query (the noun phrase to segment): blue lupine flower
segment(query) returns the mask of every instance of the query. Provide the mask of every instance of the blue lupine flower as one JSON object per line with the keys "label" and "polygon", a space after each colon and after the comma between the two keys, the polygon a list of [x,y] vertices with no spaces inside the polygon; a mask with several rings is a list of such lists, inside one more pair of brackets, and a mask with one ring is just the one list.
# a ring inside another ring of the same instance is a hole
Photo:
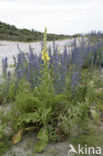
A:
{"label": "blue lupine flower", "polygon": [[71,85],[72,91],[75,90],[76,86],[77,87],[79,83],[79,72],[74,72],[74,73],[71,80]]}
{"label": "blue lupine flower", "polygon": [[[82,42],[78,45],[75,37],[72,45],[72,49],[68,54],[67,46],[65,45],[64,51],[59,53],[58,50],[58,45],[55,44],[55,41],[53,41],[53,52],[52,49],[49,45],[49,59],[50,57],[48,68],[52,73],[52,75],[50,71],[50,73],[53,77],[53,81],[55,89],[57,92],[58,93],[62,92],[64,90],[62,89],[66,87],[66,79],[67,77],[71,78],[71,87],[74,91],[76,86],[77,87],[81,79],[81,74],[83,67],[90,68],[95,65],[96,66],[98,66],[100,72],[103,66],[103,52],[102,50],[103,46],[102,42],[95,42],[94,46],[93,44],[92,46],[90,41],[92,36],[101,37],[101,35],[99,32],[98,34],[92,33],[88,41],[82,36],[81,41]],[[29,52],[30,53],[26,54],[20,50],[19,45],[17,45],[19,51],[19,55],[18,53],[17,57],[13,56],[14,63],[15,67],[15,71],[16,87],[22,77],[23,78],[26,77],[27,82],[29,82],[33,88],[39,84],[40,83],[39,79],[42,73],[41,71],[43,67],[43,61],[41,58],[41,53],[38,55],[35,54],[32,49],[30,45],[29,48]],[[2,67],[3,75],[6,75],[8,78],[9,80],[9,73],[7,73],[7,66],[8,68],[7,58],[6,58],[2,60]],[[41,50],[43,46],[43,43],[41,40]]]}
{"label": "blue lupine flower", "polygon": [[40,54],[39,57],[36,55],[34,55],[31,47],[29,47],[30,52],[28,58],[28,62],[29,60],[28,65],[28,70],[27,79],[31,84],[32,87],[36,86],[37,84],[38,86],[39,81],[38,83],[39,79],[38,79],[40,75],[40,63],[41,59],[40,58]]}
{"label": "blue lupine flower", "polygon": [[49,59],[50,57],[49,63],[51,67],[52,61],[52,57],[51,50],[51,46],[49,46]]}
{"label": "blue lupine flower", "polygon": [[7,74],[6,87],[6,93],[8,93],[10,85],[10,83],[11,77],[10,79],[11,75],[10,71],[9,70]]}
{"label": "blue lupine flower", "polygon": [[8,60],[6,56],[3,60],[2,58],[2,70],[3,76],[4,78],[7,74],[8,62]]}

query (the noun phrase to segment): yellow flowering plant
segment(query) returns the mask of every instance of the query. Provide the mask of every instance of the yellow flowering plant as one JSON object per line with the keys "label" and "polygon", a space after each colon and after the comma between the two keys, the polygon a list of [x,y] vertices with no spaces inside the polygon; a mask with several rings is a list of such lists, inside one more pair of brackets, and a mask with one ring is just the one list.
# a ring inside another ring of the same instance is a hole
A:
{"label": "yellow flowering plant", "polygon": [[50,59],[48,53],[46,43],[47,45],[47,28],[45,28],[44,37],[44,45],[42,53],[42,60],[44,61],[44,65],[46,62],[47,64]]}
{"label": "yellow flowering plant", "polygon": [[41,51],[43,63],[43,67],[41,73],[42,71],[42,78],[41,85],[44,89],[45,87],[45,91],[50,91],[50,88],[52,88],[52,80],[50,74],[50,69],[48,69],[49,61],[50,59],[47,48],[47,28],[45,28],[44,35],[44,43],[42,53]]}
{"label": "yellow flowering plant", "polygon": [[48,55],[48,53],[43,50],[42,53],[42,60],[45,62],[49,61],[50,59]]}

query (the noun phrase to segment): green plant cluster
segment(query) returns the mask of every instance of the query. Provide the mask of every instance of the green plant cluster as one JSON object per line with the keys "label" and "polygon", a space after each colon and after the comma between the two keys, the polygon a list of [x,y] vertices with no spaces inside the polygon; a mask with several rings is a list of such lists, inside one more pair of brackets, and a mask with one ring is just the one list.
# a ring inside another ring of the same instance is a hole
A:
{"label": "green plant cluster", "polygon": [[[12,141],[14,144],[20,141],[24,131],[33,130],[37,133],[38,143],[34,147],[35,152],[42,152],[46,147],[49,141],[50,142],[65,141],[68,137],[75,136],[85,136],[89,134],[90,128],[90,124],[97,123],[98,119],[97,106],[92,106],[94,102],[100,103],[99,104],[98,108],[102,110],[101,107],[101,103],[102,99],[101,94],[102,94],[101,89],[98,93],[99,88],[103,85],[102,79],[98,76],[100,75],[92,71],[88,72],[85,68],[82,73],[81,83],[77,87],[73,93],[70,87],[70,82],[68,78],[66,81],[65,92],[57,94],[53,86],[53,81],[50,74],[51,71],[48,70],[48,61],[44,61],[43,66],[41,73],[41,82],[38,86],[33,89],[31,88],[29,83],[26,82],[25,78],[20,80],[18,86],[16,93],[14,91],[14,85],[13,80],[10,87],[7,93],[3,97],[2,91],[4,92],[4,88],[0,91],[0,99],[1,103],[7,101],[13,105],[11,111],[6,114],[4,112],[1,116],[2,121],[0,129],[0,150],[2,146],[6,149],[4,142],[5,139],[4,134],[4,122],[12,128],[13,132],[12,137],[13,135]],[[44,39],[44,51],[46,48],[46,32],[45,30]],[[101,99],[98,98],[101,97]]]}
{"label": "green plant cluster", "polygon": [[[0,23],[0,40],[4,40],[19,41],[27,42],[34,41],[41,41],[41,39],[43,35],[44,34],[33,29],[32,30],[24,29],[19,29],[14,26],[15,25],[11,25],[1,22]],[[55,40],[61,40],[66,39],[70,37],[69,35],[61,35],[63,34],[59,35],[53,34],[48,34],[47,37],[48,41]]]}

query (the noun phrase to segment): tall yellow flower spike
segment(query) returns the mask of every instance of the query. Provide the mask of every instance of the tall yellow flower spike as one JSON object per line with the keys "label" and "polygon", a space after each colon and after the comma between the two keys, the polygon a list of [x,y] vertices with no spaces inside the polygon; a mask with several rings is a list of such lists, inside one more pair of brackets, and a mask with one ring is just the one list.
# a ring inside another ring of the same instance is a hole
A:
{"label": "tall yellow flower spike", "polygon": [[46,47],[47,41],[47,28],[45,28],[44,37],[44,45],[42,53],[42,59],[44,62],[48,62],[50,60],[47,50],[47,45]]}

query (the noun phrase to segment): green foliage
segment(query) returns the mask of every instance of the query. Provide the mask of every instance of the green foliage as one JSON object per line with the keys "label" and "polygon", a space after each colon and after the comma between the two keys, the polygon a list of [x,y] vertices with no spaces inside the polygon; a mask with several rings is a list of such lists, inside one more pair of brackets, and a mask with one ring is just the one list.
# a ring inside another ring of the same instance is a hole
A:
{"label": "green foliage", "polygon": [[16,95],[15,88],[15,84],[12,80],[12,82],[9,88],[8,95],[8,99],[9,101],[13,101],[14,100]]}
{"label": "green foliage", "polygon": [[39,99],[36,97],[34,97],[30,94],[23,93],[19,93],[16,98],[16,107],[19,109],[20,113],[24,113],[31,112],[36,109],[34,108],[38,106],[37,105],[41,104],[41,100],[40,102]]}
{"label": "green foliage", "polygon": [[99,87],[99,90],[98,88],[95,95],[97,96],[95,96],[96,108],[103,112],[103,89],[102,91]]}
{"label": "green foliage", "polygon": [[6,97],[4,87],[5,86],[1,84],[0,87],[0,105],[6,102]]}
{"label": "green foliage", "polygon": [[8,150],[10,146],[10,142],[8,138],[4,138],[3,141],[0,141],[0,155],[1,155]]}
{"label": "green foliage", "polygon": [[0,126],[0,138],[1,140],[4,134],[4,131],[6,126],[7,125],[3,124],[1,125]]}
{"label": "green foliage", "polygon": [[[3,122],[8,122],[12,128],[17,134],[13,137],[16,143],[21,140],[22,132],[29,130],[36,130],[37,134],[38,142],[35,146],[35,152],[42,152],[47,145],[49,141],[54,142],[60,141],[64,141],[65,138],[70,137],[81,135],[80,140],[83,144],[82,140],[89,132],[89,123],[96,123],[98,119],[98,113],[94,106],[92,106],[94,102],[98,102],[98,108],[102,108],[103,100],[103,93],[100,89],[100,84],[102,87],[102,82],[97,75],[96,80],[94,80],[94,76],[92,71],[87,71],[85,68],[81,74],[81,80],[78,86],[77,86],[73,92],[70,86],[70,80],[71,79],[67,78],[66,85],[63,94],[57,94],[53,86],[52,71],[49,70],[48,67],[49,62],[48,59],[43,59],[42,69],[40,72],[41,77],[39,78],[41,83],[38,84],[34,89],[30,87],[30,84],[23,78],[19,81],[15,90],[15,75],[12,75],[13,78],[8,92],[4,92],[4,91],[1,85],[0,90],[0,102],[2,103],[5,99],[2,93],[5,93],[7,101],[13,102],[12,107],[12,112],[8,113],[2,118]],[[44,46],[43,50],[48,54],[46,43],[47,41],[47,31],[45,28],[44,41]],[[0,129],[0,138],[4,137],[4,125],[2,125]],[[29,31],[23,28],[22,33],[29,36]],[[0,147],[5,148],[4,140],[0,142]],[[68,73],[69,77],[73,73]],[[34,34],[38,32],[32,31]],[[3,26],[2,29],[6,29]],[[14,26],[12,29],[16,29]],[[8,32],[11,34],[13,32]],[[86,142],[88,142],[88,138]],[[100,82],[97,81],[100,80]]]}
{"label": "green foliage", "polygon": [[9,140],[5,135],[5,132],[6,124],[1,124],[0,127],[0,155],[8,149],[10,145]]}
{"label": "green foliage", "polygon": [[53,125],[54,123],[53,124],[53,120],[52,118],[52,124],[47,126],[49,127],[46,128],[48,128],[49,140],[49,141],[54,143],[59,142],[61,141],[60,136],[57,134],[56,129]]}
{"label": "green foliage", "polygon": [[47,129],[43,128],[39,131],[39,132],[37,136],[38,140],[39,138],[40,140],[35,146],[35,152],[42,152],[44,150],[48,143],[48,133]]}
{"label": "green foliage", "polygon": [[[59,113],[56,112],[56,110],[60,112],[63,105],[65,105],[66,101],[66,99],[65,95],[56,95],[54,91],[51,79],[46,67],[47,67],[45,64],[45,74],[43,74],[42,83],[31,92],[30,89],[29,87],[28,89],[26,82],[25,85],[21,83],[20,84],[19,90],[16,96],[16,104],[17,112],[19,112],[19,117],[16,122],[16,128],[24,128],[29,126],[32,125],[36,127],[36,129],[39,129],[41,127],[46,130],[40,130],[39,134],[38,132],[38,138],[39,136],[40,140],[36,146],[36,151],[41,152],[47,144],[49,139],[49,136],[47,135],[50,130],[48,127],[53,126],[55,125],[55,121],[51,123],[50,122],[52,119],[52,115],[58,114],[55,116],[59,116]],[[46,141],[43,136],[47,137],[48,138]],[[53,128],[53,129],[55,133],[55,128]]]}
{"label": "green foliage", "polygon": [[[0,40],[5,40],[20,41],[26,42],[35,41],[40,41],[42,36],[43,36],[43,33],[39,32],[34,30],[35,31],[24,29],[19,29],[12,25],[7,24],[2,22],[0,22]],[[59,35],[53,34],[49,34],[48,33],[47,38],[49,41],[52,40],[60,40],[70,38],[70,36],[66,35]]]}
{"label": "green foliage", "polygon": [[[47,108],[52,107],[53,110],[55,106],[55,110],[57,106],[61,107],[60,106],[65,104],[66,96],[61,94],[60,95],[56,95],[51,88],[46,88],[42,86],[41,85],[39,89],[39,87],[34,90],[34,96],[39,99],[40,102],[36,104],[36,107],[39,108],[39,107],[43,108],[43,107]],[[46,86],[48,87],[48,85]]]}
{"label": "green foliage", "polygon": [[98,114],[96,110],[91,109],[90,111],[91,113],[91,117],[93,118],[94,122],[96,122],[100,119],[99,118]]}
{"label": "green foliage", "polygon": [[[59,118],[59,122],[58,124],[60,128],[65,134],[69,136],[71,135],[73,130],[74,130],[75,127],[77,132],[81,124],[82,126],[82,123],[84,127],[86,122],[86,128],[89,122],[89,119],[88,115],[90,110],[89,107],[88,99],[87,101],[83,103],[79,103],[75,106],[70,106],[70,108],[66,108],[64,112],[65,113],[60,114]],[[85,129],[84,130],[85,132]]]}
{"label": "green foliage", "polygon": [[88,133],[82,133],[82,134],[75,137],[76,136],[70,136],[70,138],[69,138],[71,143],[73,144],[71,145],[76,145],[76,148],[79,143],[81,146],[88,145],[89,147],[93,146],[91,147],[102,147],[103,146],[103,142],[101,138],[103,134],[103,133],[102,129],[100,129],[93,124],[89,124],[89,128]]}
{"label": "green foliage", "polygon": [[50,117],[52,109],[51,107],[47,108],[40,108],[39,110],[39,114],[40,112],[42,122],[45,128],[47,126],[48,122],[50,119]]}
{"label": "green foliage", "polygon": [[29,123],[33,124],[37,123],[40,124],[41,120],[40,116],[38,112],[33,112],[35,113],[28,113],[20,116],[17,121],[16,123],[16,127],[20,127],[18,128],[22,127],[27,126],[28,123],[31,124]]}

